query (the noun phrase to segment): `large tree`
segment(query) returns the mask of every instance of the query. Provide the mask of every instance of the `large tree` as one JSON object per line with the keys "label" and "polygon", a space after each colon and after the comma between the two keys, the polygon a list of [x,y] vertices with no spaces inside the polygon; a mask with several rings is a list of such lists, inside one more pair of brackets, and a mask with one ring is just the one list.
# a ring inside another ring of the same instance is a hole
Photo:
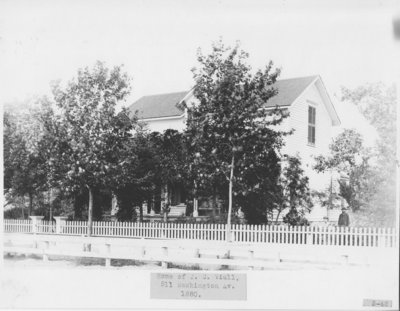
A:
{"label": "large tree", "polygon": [[182,189],[180,190],[186,190],[182,187],[185,183],[187,174],[186,170],[187,162],[187,156],[183,134],[175,130],[169,129],[162,133],[154,132],[150,134],[150,141],[152,145],[155,161],[154,173],[156,190],[160,194],[160,188],[163,188],[164,197],[162,198],[161,207],[164,212],[168,212],[171,201],[171,193],[172,187],[180,185]]}
{"label": "large tree", "polygon": [[116,114],[116,105],[125,99],[129,92],[129,79],[126,73],[122,73],[122,67],[115,67],[109,71],[102,62],[97,62],[94,67],[79,70],[76,79],[71,80],[65,88],[58,84],[54,85],[53,90],[54,98],[60,113],[54,118],[54,124],[48,128],[53,138],[49,162],[52,169],[53,181],[67,191],[72,192],[86,188],[89,194],[88,209],[88,234],[92,234],[93,196],[95,191],[104,187],[116,189],[125,184],[131,164],[136,160],[130,147],[129,142],[136,118],[130,119],[125,110]]}
{"label": "large tree", "polygon": [[137,217],[135,207],[140,206],[140,217],[142,217],[143,212],[142,205],[152,194],[154,190],[154,172],[155,162],[153,148],[152,149],[149,137],[149,133],[142,128],[137,127],[133,136],[129,141],[130,146],[129,148],[132,152],[131,159],[123,177],[125,181],[114,190],[117,195],[118,201],[118,211],[117,216],[119,220],[131,220],[135,217]]}
{"label": "large tree", "polygon": [[171,188],[175,185],[185,185],[187,180],[186,159],[186,152],[183,134],[175,130],[169,129],[162,133],[158,132],[151,132],[143,129],[137,130],[131,140],[131,150],[135,150],[133,155],[135,159],[131,164],[127,173],[128,177],[124,187],[116,190],[119,198],[119,208],[118,215],[119,219],[132,219],[134,216],[134,206],[142,207],[142,203],[146,202],[152,206],[156,212],[161,211],[167,212],[171,203]]}
{"label": "large tree", "polygon": [[252,224],[260,224],[267,223],[273,219],[270,216],[274,210],[280,210],[282,205],[282,185],[279,181],[282,172],[281,167],[281,160],[278,154],[274,152],[262,152],[263,146],[258,146],[255,151],[260,150],[261,154],[251,163],[247,167],[242,174],[242,178],[240,181],[240,187],[248,190],[246,191],[239,191],[235,197],[238,204],[242,209],[247,223]]}
{"label": "large tree", "polygon": [[250,66],[245,62],[249,55],[240,49],[238,44],[231,49],[219,41],[212,46],[212,52],[208,55],[203,55],[199,50],[198,57],[199,67],[193,70],[195,83],[193,91],[198,103],[192,106],[184,104],[188,114],[186,135],[191,145],[191,151],[193,155],[192,169],[198,173],[196,178],[198,186],[216,179],[224,179],[228,184],[228,200],[227,239],[230,239],[230,228],[234,197],[240,194],[245,195],[261,186],[259,182],[250,184],[246,182],[247,171],[266,158],[273,157],[281,147],[283,133],[272,128],[281,122],[284,116],[279,109],[266,110],[265,106],[268,100],[278,92],[273,86],[279,74],[279,70],[273,70],[272,61],[262,70],[252,73]]}
{"label": "large tree", "polygon": [[[280,180],[282,187],[281,206],[280,204],[281,209],[289,209],[289,212],[284,216],[283,221],[292,225],[304,225],[309,223],[304,217],[305,213],[310,211],[313,205],[308,182],[309,181],[308,177],[304,175],[304,171],[301,166],[301,161],[299,156],[284,156],[285,161],[282,174]],[[279,212],[277,218],[279,217]]]}
{"label": "large tree", "polygon": [[22,109],[6,110],[3,117],[4,121],[3,135],[4,147],[4,188],[7,192],[7,197],[12,199],[18,196],[23,198],[26,194],[29,198],[29,206],[28,213],[30,216],[33,212],[34,198],[38,196],[40,192],[47,189],[47,170],[46,159],[42,151],[42,147],[44,139],[44,120],[48,117],[50,109],[46,101],[38,101],[34,103],[26,103],[26,107],[19,107]]}
{"label": "large tree", "polygon": [[373,157],[376,159],[376,171],[377,187],[375,190],[375,196],[370,200],[368,217],[376,220],[376,224],[383,225],[393,225],[394,221],[396,182],[396,102],[396,89],[394,85],[388,86],[381,83],[371,83],[351,89],[343,87],[341,99],[355,104],[370,123],[377,130],[378,138],[372,152]]}
{"label": "large tree", "polygon": [[356,211],[368,204],[375,194],[377,184],[376,171],[371,163],[371,153],[369,149],[364,147],[362,137],[359,133],[352,129],[346,129],[336,137],[330,145],[330,156],[318,156],[316,159],[315,169],[320,172],[334,170],[348,177],[348,180],[339,180],[340,194],[347,202],[353,211]]}

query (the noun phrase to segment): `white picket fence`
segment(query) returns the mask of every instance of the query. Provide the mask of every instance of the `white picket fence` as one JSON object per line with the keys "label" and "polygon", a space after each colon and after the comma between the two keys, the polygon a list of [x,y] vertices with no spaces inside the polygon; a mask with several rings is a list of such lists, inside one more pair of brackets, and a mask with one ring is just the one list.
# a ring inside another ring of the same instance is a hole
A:
{"label": "white picket fence", "polygon": [[[233,242],[254,243],[306,244],[311,245],[353,246],[360,247],[396,247],[397,236],[394,228],[368,228],[346,227],[321,227],[270,225],[243,225],[235,224],[231,226],[232,238]],[[226,240],[226,224],[200,224],[152,223],[114,222],[93,222],[93,236],[114,237],[125,237],[155,239],[177,239],[222,241]],[[87,221],[64,221],[57,226],[55,222],[43,221],[33,224],[31,220],[14,220],[4,219],[4,232],[9,233],[29,233],[75,235],[87,235]]]}
{"label": "white picket fence", "polygon": [[56,222],[54,221],[41,221],[40,223],[36,224],[36,229],[35,229],[31,220],[8,219],[4,219],[4,232],[17,233],[47,233],[56,233]]}
{"label": "white picket fence", "polygon": [[32,233],[32,221],[30,220],[10,219],[4,219],[4,232],[26,233]]}

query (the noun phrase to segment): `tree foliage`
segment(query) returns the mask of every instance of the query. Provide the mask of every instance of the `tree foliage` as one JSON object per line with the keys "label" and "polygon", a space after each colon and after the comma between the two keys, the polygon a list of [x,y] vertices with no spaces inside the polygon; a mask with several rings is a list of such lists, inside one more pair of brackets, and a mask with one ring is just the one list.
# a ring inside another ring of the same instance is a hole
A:
{"label": "tree foliage", "polygon": [[373,196],[376,189],[375,168],[370,164],[371,152],[363,146],[363,140],[361,134],[352,129],[346,129],[336,137],[330,145],[330,155],[326,157],[322,156],[318,156],[314,167],[317,171],[321,172],[329,170],[335,170],[343,175],[347,176],[348,180],[339,180],[340,195],[344,198],[353,211],[357,211],[361,208],[366,206]]}
{"label": "tree foliage", "polygon": [[128,182],[130,177],[128,173],[136,159],[129,145],[136,119],[129,118],[126,110],[116,114],[116,107],[117,103],[124,100],[130,91],[128,75],[122,72],[122,67],[115,67],[110,70],[98,61],[93,68],[86,68],[78,71],[77,78],[72,80],[64,88],[59,84],[54,85],[53,94],[60,113],[54,118],[54,122],[48,128],[53,138],[49,145],[49,165],[51,169],[52,182],[72,193],[87,187],[89,194],[89,234],[92,215],[93,198],[94,190],[106,187],[117,189]]}
{"label": "tree foliage", "polygon": [[135,164],[129,169],[130,181],[125,186],[117,190],[119,201],[119,205],[118,218],[126,220],[135,217],[134,207],[137,206],[141,207],[144,201],[151,205],[159,213],[158,207],[162,211],[163,204],[165,198],[161,198],[161,187],[165,186],[170,190],[171,186],[177,183],[186,183],[186,152],[183,134],[175,130],[169,129],[162,133],[143,130],[136,132],[131,141],[131,150],[134,150],[136,159]]}
{"label": "tree foliage", "polygon": [[396,170],[396,89],[394,85],[388,86],[381,83],[368,84],[352,89],[342,87],[342,100],[351,102],[356,105],[364,116],[377,131],[378,135],[378,139],[374,147],[371,152],[375,160],[375,175],[374,177],[376,185],[373,198],[369,201],[367,214],[369,219],[374,219],[375,224],[384,225],[394,225],[395,200]]}
{"label": "tree foliage", "polygon": [[[193,70],[195,83],[193,90],[194,95],[198,102],[194,105],[183,104],[188,113],[187,128],[185,134],[190,145],[189,154],[193,155],[190,162],[192,170],[196,172],[195,180],[197,187],[202,188],[209,186],[217,181],[223,181],[228,184],[228,223],[229,223],[233,206],[233,198],[239,195],[244,196],[257,192],[263,181],[254,172],[261,167],[268,169],[266,159],[275,158],[277,152],[283,144],[282,138],[284,133],[273,129],[272,126],[279,124],[285,116],[280,109],[265,110],[265,106],[269,99],[277,93],[273,86],[279,74],[279,70],[273,70],[272,61],[263,69],[253,74],[250,67],[246,62],[248,54],[240,49],[238,44],[232,48],[226,46],[220,41],[212,45],[212,52],[208,55],[203,55],[199,50],[198,57],[199,67]],[[249,183],[250,178],[256,178]],[[274,176],[269,182],[273,183]]]}
{"label": "tree foliage", "polygon": [[130,165],[126,170],[126,178],[124,184],[119,186],[115,191],[118,199],[118,211],[117,216],[119,220],[130,220],[142,215],[137,215],[135,207],[142,207],[143,202],[148,201],[154,192],[155,188],[154,184],[155,166],[155,161],[153,149],[151,146],[149,136],[147,131],[140,127],[138,127],[129,143],[129,148],[134,155],[135,161],[130,161]]}
{"label": "tree foliage", "polygon": [[6,192],[6,197],[12,200],[16,197],[20,197],[29,196],[29,215],[33,214],[34,198],[38,193],[47,189],[47,170],[46,159],[42,151],[42,147],[44,143],[44,125],[43,121],[49,112],[49,108],[44,101],[42,104],[36,103],[24,109],[11,111],[5,111],[3,118],[4,122],[3,134],[4,166],[4,189]]}
{"label": "tree foliage", "polygon": [[304,171],[301,166],[301,159],[297,156],[285,156],[284,161],[283,170],[280,182],[282,189],[280,209],[289,209],[289,213],[284,216],[283,221],[292,225],[306,225],[308,223],[304,216],[306,211],[309,212],[313,206],[308,182],[308,177],[304,175]]}
{"label": "tree foliage", "polygon": [[183,134],[173,129],[168,129],[162,133],[156,132],[150,133],[149,137],[157,163],[155,168],[156,172],[156,176],[163,184],[171,184],[184,181],[185,177],[186,155],[185,143]]}
{"label": "tree foliage", "polygon": [[236,197],[237,205],[242,207],[247,223],[252,224],[262,224],[272,220],[271,215],[273,210],[278,210],[281,208],[282,196],[282,186],[279,181],[281,176],[281,160],[276,152],[271,152],[264,155],[264,157],[260,157],[258,162],[254,162],[253,165],[248,167],[243,174],[242,184],[247,185],[248,187],[248,191],[244,193],[237,193]]}
{"label": "tree foliage", "polygon": [[125,156],[129,151],[125,143],[131,136],[130,132],[133,128],[132,122],[124,111],[116,115],[115,108],[116,104],[128,95],[129,89],[127,75],[121,72],[121,67],[116,67],[110,71],[99,61],[92,69],[87,68],[78,71],[77,79],[70,81],[67,87],[63,88],[59,85],[55,85],[53,89],[54,99],[61,111],[56,121],[59,130],[56,134],[58,151],[62,153],[52,160],[64,165],[64,170],[68,178],[64,182],[68,190],[85,187],[96,187],[104,185],[113,185],[119,182],[114,176],[120,175],[131,160]]}

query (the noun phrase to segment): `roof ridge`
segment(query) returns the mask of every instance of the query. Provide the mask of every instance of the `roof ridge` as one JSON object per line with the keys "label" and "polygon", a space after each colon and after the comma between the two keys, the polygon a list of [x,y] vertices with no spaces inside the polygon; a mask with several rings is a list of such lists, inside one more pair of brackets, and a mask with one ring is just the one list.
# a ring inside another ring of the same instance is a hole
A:
{"label": "roof ridge", "polygon": [[[165,95],[169,95],[183,93],[189,93],[193,88],[193,87],[189,89],[190,90],[171,92],[164,93],[160,93],[144,95],[140,98],[146,97],[155,96]],[[277,79],[276,82],[291,80],[301,79],[310,78],[316,78],[320,76],[316,74],[316,75],[303,76],[299,76],[290,78],[281,79]]]}
{"label": "roof ridge", "polygon": [[291,78],[279,79],[276,80],[277,82],[282,81],[290,80],[299,79],[312,78],[314,79],[319,77],[319,75],[315,74],[317,75],[301,76]]}
{"label": "roof ridge", "polygon": [[167,95],[177,94],[184,93],[188,93],[191,91],[189,90],[185,91],[181,91],[173,92],[163,93],[151,94],[142,96],[141,98],[146,97],[154,96]]}

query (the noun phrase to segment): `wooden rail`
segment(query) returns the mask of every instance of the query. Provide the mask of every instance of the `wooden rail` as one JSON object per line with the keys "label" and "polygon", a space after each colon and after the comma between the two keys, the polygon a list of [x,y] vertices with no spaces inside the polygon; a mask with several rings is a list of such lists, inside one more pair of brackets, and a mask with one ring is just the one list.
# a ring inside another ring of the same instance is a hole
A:
{"label": "wooden rail", "polygon": [[[272,262],[279,263],[283,262],[300,263],[344,264],[351,263],[356,264],[385,263],[396,257],[395,253],[393,248],[359,248],[321,246],[299,245],[268,245],[256,243],[230,243],[218,241],[200,241],[154,240],[139,239],[53,235],[32,234],[4,234],[4,253],[11,253],[34,254],[42,255],[44,260],[48,260],[49,256],[60,256],[92,258],[104,258],[106,266],[111,265],[111,259],[126,259],[144,262],[161,262],[162,267],[167,268],[169,263],[192,265],[201,265],[233,266],[250,268],[259,267],[270,267]],[[89,243],[92,247],[90,251],[84,251]]]}

